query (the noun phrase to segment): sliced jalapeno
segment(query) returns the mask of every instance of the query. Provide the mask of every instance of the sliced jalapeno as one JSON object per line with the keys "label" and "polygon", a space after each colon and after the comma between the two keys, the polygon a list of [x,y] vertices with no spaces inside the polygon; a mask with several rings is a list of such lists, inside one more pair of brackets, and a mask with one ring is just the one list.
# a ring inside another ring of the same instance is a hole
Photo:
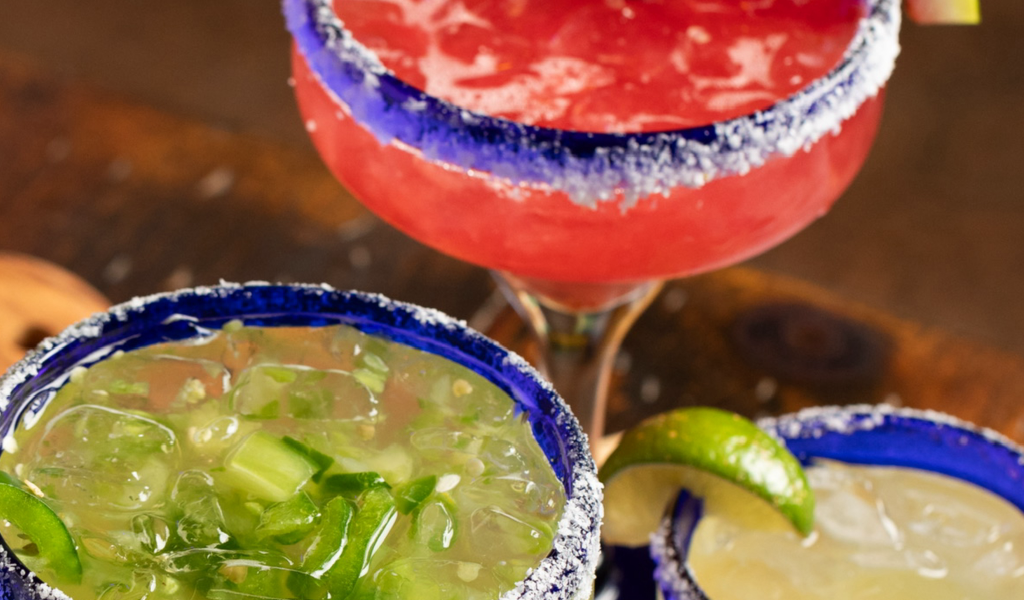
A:
{"label": "sliced jalapeno", "polygon": [[0,479],[0,517],[10,522],[32,541],[38,549],[38,556],[54,573],[60,582],[69,583],[77,583],[81,581],[82,573],[81,563],[72,536],[65,525],[54,511],[43,501],[14,483],[8,478]]}

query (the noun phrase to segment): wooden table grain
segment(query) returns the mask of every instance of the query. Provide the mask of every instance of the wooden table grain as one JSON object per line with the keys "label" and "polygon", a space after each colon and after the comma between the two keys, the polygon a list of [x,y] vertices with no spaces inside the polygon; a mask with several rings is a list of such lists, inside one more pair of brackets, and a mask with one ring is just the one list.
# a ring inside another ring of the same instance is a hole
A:
{"label": "wooden table grain", "polygon": [[[467,320],[495,299],[487,271],[441,255],[404,237],[366,211],[333,180],[313,153],[176,115],[55,78],[17,56],[0,54],[0,251],[34,256],[74,273],[112,302],[183,286],[253,280],[325,282],[341,288],[363,289],[430,306]],[[740,267],[669,284],[627,337],[616,367],[609,420],[614,427],[628,426],[644,415],[679,405],[706,404],[726,407],[752,416],[782,412],[816,404],[887,403],[941,410],[993,428],[1024,443],[1024,359],[848,301],[807,283]],[[530,348],[514,314],[499,307],[488,322],[492,333],[528,355]],[[0,300],[27,293],[17,277],[0,282]]]}

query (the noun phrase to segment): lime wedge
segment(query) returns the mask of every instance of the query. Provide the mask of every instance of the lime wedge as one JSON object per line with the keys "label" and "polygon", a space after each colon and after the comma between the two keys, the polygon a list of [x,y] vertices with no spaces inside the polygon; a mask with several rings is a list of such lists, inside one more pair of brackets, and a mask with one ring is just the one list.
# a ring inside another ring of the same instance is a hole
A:
{"label": "lime wedge", "polygon": [[709,512],[728,510],[733,514],[740,510],[752,523],[778,521],[779,514],[802,534],[810,533],[813,525],[814,498],[800,463],[782,444],[749,421],[735,414],[712,408],[686,408],[664,413],[647,420],[624,434],[620,442],[599,471],[599,478],[605,485],[603,535],[605,542],[615,545],[638,546],[647,544],[651,533],[656,529],[667,506],[683,487],[702,497]]}

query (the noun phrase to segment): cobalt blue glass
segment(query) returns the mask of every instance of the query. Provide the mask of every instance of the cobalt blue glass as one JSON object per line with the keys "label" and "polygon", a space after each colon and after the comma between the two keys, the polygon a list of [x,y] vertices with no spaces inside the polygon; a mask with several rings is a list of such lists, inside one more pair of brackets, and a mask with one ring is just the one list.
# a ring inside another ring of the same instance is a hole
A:
{"label": "cobalt blue glass", "polygon": [[[761,420],[759,425],[785,442],[790,451],[806,466],[816,459],[829,459],[852,464],[912,468],[936,473],[970,482],[999,496],[1024,511],[1024,450],[996,432],[978,427],[944,414],[932,411],[861,405],[862,406],[814,408],[776,418]],[[687,554],[692,536],[702,515],[702,501],[683,490],[667,514],[670,526],[662,528],[658,542],[653,544],[651,553],[655,563],[655,578],[666,600],[709,600],[686,566]]]}
{"label": "cobalt blue glass", "polygon": [[[334,290],[326,286],[253,284],[223,286],[196,288],[133,300],[72,326],[59,335],[46,340],[0,379],[0,436],[6,436],[25,414],[39,411],[68,378],[72,367],[90,365],[117,351],[127,351],[157,343],[205,336],[234,319],[253,326],[322,326],[343,324],[453,360],[476,372],[509,393],[531,424],[536,438],[566,490],[567,501],[553,549],[539,567],[502,599],[541,598],[564,600],[590,597],[598,551],[601,496],[594,463],[579,425],[559,396],[524,360],[461,323],[437,311],[394,301],[378,295]],[[0,600],[62,597],[19,563],[7,544],[0,539]]]}

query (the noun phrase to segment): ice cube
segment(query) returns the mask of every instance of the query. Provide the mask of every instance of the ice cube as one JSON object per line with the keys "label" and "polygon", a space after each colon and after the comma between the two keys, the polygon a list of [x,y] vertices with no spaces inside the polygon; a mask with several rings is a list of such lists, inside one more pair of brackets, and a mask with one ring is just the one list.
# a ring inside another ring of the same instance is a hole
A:
{"label": "ice cube", "polygon": [[145,359],[128,354],[91,366],[81,380],[81,397],[86,402],[95,402],[96,395],[108,395],[110,405],[160,411],[172,406],[181,409],[208,398],[220,398],[230,385],[230,374],[223,365],[212,360],[185,358],[167,354]]}
{"label": "ice cube", "polygon": [[416,543],[426,547],[435,552],[439,552],[450,548],[454,542],[458,531],[455,514],[455,509],[451,502],[442,496],[438,495],[427,501],[414,513],[411,536]]}
{"label": "ice cube", "polygon": [[131,581],[127,582],[111,582],[98,591],[97,600],[145,600],[152,595],[157,586],[157,577],[154,573],[146,571],[138,571],[133,574]]}
{"label": "ice cube", "polygon": [[1001,524],[999,519],[955,498],[947,497],[924,490],[907,490],[898,506],[907,517],[907,528],[927,543],[963,548],[985,546],[990,538],[998,535]]}
{"label": "ice cube", "polygon": [[500,476],[484,476],[462,487],[458,492],[459,502],[469,506],[480,507],[493,503],[495,498],[503,498],[515,505],[517,509],[525,513],[550,518],[558,509],[563,493],[559,485],[553,485],[545,480],[535,481],[530,472],[524,471]]}
{"label": "ice cube", "polygon": [[171,499],[175,504],[180,515],[176,523],[176,532],[183,541],[190,545],[198,547],[221,545],[229,541],[230,537],[226,530],[223,511],[215,491],[213,479],[209,474],[196,470],[186,470],[179,476],[171,493]]}
{"label": "ice cube", "polygon": [[526,466],[526,460],[521,454],[518,448],[510,441],[498,438],[488,437],[484,441],[480,454],[480,458],[485,464],[486,472],[502,474],[518,473],[524,470]]}
{"label": "ice cube", "polygon": [[452,457],[457,462],[460,454],[464,460],[479,451],[482,443],[481,439],[463,431],[456,431],[446,427],[431,427],[414,430],[410,436],[410,442],[412,446],[430,460],[443,460]]}
{"label": "ice cube", "polygon": [[192,412],[187,415],[190,424],[186,429],[188,433],[188,441],[193,450],[200,454],[211,456],[223,456],[229,448],[257,428],[257,424],[243,421],[234,415],[222,415],[214,406],[212,411],[200,409]]}
{"label": "ice cube", "polygon": [[894,548],[901,546],[903,535],[887,513],[887,508],[878,497],[869,482],[849,471],[839,468],[829,469],[827,473],[812,471],[810,477],[816,478],[810,483],[817,491],[816,526],[825,531],[832,537],[840,541],[867,546],[880,546]]}
{"label": "ice cube", "polygon": [[[553,532],[546,524],[538,520],[534,521],[513,516],[497,505],[491,505],[476,509],[471,515],[470,522],[473,532],[471,543],[474,551],[484,560],[498,560],[514,558],[518,555],[533,555],[542,554],[552,547],[553,539]],[[495,544],[493,540],[502,540],[503,544]]]}
{"label": "ice cube", "polygon": [[266,553],[262,555],[243,558],[229,557],[215,564],[216,575],[206,597],[211,600],[251,599],[284,599],[293,597],[288,588],[289,578],[306,576],[305,574],[293,569],[285,559]]}
{"label": "ice cube", "polygon": [[116,510],[137,510],[152,506],[161,500],[171,465],[178,459],[178,441],[174,432],[154,419],[135,412],[127,412],[95,405],[79,405],[68,409],[55,416],[45,431],[26,464],[27,478],[49,495],[63,495],[70,503],[88,506],[108,506]]}
{"label": "ice cube", "polygon": [[255,418],[276,418],[283,415],[301,419],[328,419],[376,421],[379,415],[377,399],[370,390],[346,371],[312,369],[304,366],[282,365],[256,365],[239,374],[238,383],[230,394],[233,409],[240,414]]}
{"label": "ice cube", "polygon": [[98,468],[109,463],[110,459],[118,458],[118,469],[126,468],[128,461],[149,455],[170,455],[177,451],[177,437],[173,431],[152,417],[138,411],[131,412],[90,404],[84,404],[69,408],[56,416],[47,425],[37,451],[41,456],[49,456],[60,451],[64,453],[62,462],[68,465],[92,468]]}
{"label": "ice cube", "polygon": [[[377,589],[377,600],[447,600],[451,598],[458,598],[462,600],[484,600],[495,595],[493,589],[501,589],[495,575],[475,562],[428,558],[403,558],[390,563],[375,572],[363,585],[372,585]],[[491,589],[489,594],[483,590]]]}
{"label": "ice cube", "polygon": [[[224,565],[231,566],[241,564],[252,566],[256,568],[272,568],[288,569],[292,568],[292,563],[285,557],[277,553],[258,550],[239,550],[205,547],[207,548],[190,548],[165,553],[158,555],[157,562],[164,571],[173,575],[193,573],[204,571],[208,573],[218,573]],[[241,578],[229,570],[228,574],[236,578]],[[220,577],[225,577],[225,573],[219,573]]]}
{"label": "ice cube", "polygon": [[977,558],[970,566],[970,570],[978,574],[980,580],[990,579],[994,581],[1010,579],[1015,577],[1019,579],[1019,584],[1024,592],[1024,562],[1020,558],[1019,550],[1024,541],[1019,536],[1017,540],[1006,540],[1001,543],[997,544]]}
{"label": "ice cube", "polygon": [[151,554],[157,554],[163,551],[166,547],[171,535],[170,529],[166,521],[158,515],[143,513],[133,517],[131,522],[132,530],[141,549]]}
{"label": "ice cube", "polygon": [[393,444],[375,452],[368,452],[362,456],[362,461],[369,469],[382,475],[389,484],[396,485],[409,480],[413,474],[416,460],[408,449],[398,444]]}

